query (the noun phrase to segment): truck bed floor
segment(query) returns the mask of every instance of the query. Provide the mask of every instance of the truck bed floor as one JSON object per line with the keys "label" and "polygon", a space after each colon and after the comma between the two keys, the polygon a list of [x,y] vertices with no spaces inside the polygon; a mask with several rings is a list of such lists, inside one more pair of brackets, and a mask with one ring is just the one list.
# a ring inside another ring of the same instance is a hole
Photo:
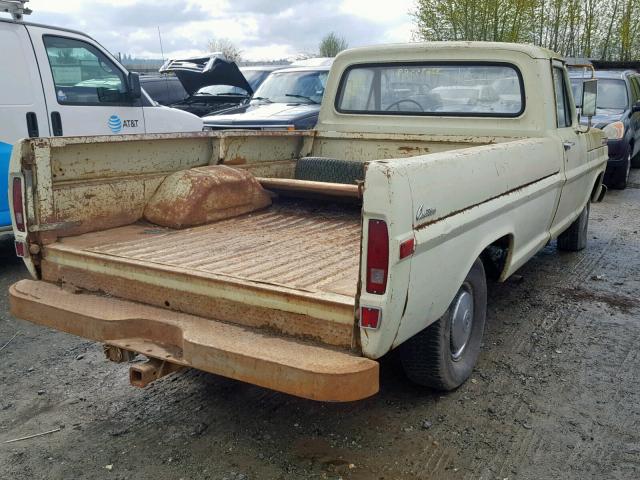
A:
{"label": "truck bed floor", "polygon": [[305,206],[301,204],[287,203],[263,211],[202,226],[180,230],[176,230],[143,223],[65,239],[61,243],[67,247],[74,247],[89,252],[209,273],[220,274],[251,281],[268,283],[313,292],[325,292],[354,297],[357,289],[361,224],[359,212],[331,207]]}
{"label": "truck bed floor", "polygon": [[271,328],[294,336],[314,339],[341,347],[353,347],[354,308],[358,282],[361,227],[360,212],[357,207],[324,205],[314,202],[279,201],[266,210],[198,227],[176,230],[141,222],[127,226],[65,238],[43,248],[42,279],[53,282],[219,320],[251,326]]}

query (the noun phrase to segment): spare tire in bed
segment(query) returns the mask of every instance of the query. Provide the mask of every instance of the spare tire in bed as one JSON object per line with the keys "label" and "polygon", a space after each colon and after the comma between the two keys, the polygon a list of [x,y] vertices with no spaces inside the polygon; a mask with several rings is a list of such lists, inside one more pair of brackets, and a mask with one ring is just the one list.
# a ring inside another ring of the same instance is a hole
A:
{"label": "spare tire in bed", "polygon": [[295,171],[295,179],[300,180],[347,184],[356,184],[358,180],[363,181],[365,177],[365,165],[363,162],[342,160],[322,157],[305,157],[297,160]]}
{"label": "spare tire in bed", "polygon": [[147,204],[144,211],[144,218],[154,224],[174,228],[190,227],[237,216],[263,208],[271,205],[271,196],[248,171],[224,166],[206,166],[181,171],[168,175],[160,185]]}

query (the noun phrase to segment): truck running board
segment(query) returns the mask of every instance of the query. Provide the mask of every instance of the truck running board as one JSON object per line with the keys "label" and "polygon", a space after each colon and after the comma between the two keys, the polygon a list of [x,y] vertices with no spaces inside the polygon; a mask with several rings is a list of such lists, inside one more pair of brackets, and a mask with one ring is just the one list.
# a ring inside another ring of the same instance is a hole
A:
{"label": "truck running board", "polygon": [[375,394],[379,389],[379,362],[336,349],[254,329],[113,298],[85,293],[74,293],[44,281],[22,280],[10,287],[10,310],[16,317],[82,337],[113,345],[181,366],[194,368],[305,398],[322,401],[342,402],[359,400]]}

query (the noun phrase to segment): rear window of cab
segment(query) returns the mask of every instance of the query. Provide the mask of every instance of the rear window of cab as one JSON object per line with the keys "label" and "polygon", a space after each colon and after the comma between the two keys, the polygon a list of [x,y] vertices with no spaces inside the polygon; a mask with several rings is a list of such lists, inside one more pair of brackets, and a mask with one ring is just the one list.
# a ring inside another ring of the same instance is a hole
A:
{"label": "rear window of cab", "polygon": [[339,113],[387,115],[499,117],[516,117],[521,115],[525,107],[525,99],[522,75],[515,65],[502,63],[441,63],[394,63],[355,65],[348,68],[344,73],[341,80],[335,106]]}

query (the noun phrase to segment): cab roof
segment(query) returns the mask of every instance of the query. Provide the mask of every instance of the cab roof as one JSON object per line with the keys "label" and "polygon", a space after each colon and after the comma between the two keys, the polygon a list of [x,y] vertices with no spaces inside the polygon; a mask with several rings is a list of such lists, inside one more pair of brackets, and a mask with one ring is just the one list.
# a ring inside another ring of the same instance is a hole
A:
{"label": "cab roof", "polygon": [[459,52],[460,56],[472,51],[476,53],[485,52],[491,53],[488,57],[492,57],[500,51],[524,53],[533,59],[553,59],[562,60],[561,56],[550,50],[530,44],[498,42],[454,41],[438,41],[436,42],[422,42],[376,45],[354,48],[342,52],[337,56],[342,60],[356,59],[360,61],[368,57],[373,61],[382,56],[386,56],[390,54],[409,55],[418,55],[423,57],[431,51],[441,51]]}

